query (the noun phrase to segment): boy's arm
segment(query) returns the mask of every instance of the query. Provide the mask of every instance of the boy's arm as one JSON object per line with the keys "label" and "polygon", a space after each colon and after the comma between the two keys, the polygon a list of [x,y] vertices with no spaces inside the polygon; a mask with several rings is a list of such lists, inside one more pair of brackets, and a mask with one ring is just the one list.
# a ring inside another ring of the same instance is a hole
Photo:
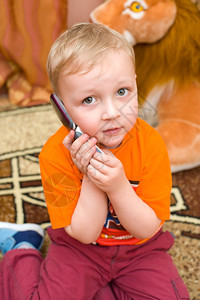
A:
{"label": "boy's arm", "polygon": [[[127,231],[135,237],[139,239],[144,239],[153,236],[158,229],[160,224],[161,224],[161,220],[157,217],[153,209],[143,201],[139,198],[131,186],[128,180],[124,180],[116,189],[108,193],[108,196],[110,200],[121,223]],[[120,200],[123,199],[123,201]]]}
{"label": "boy's arm", "polygon": [[94,157],[92,158],[88,167],[88,175],[90,179],[94,182],[97,187],[106,193],[108,197],[114,208],[119,220],[125,229],[136,238],[143,239],[151,237],[158,229],[161,221],[156,215],[153,209],[147,204],[139,198],[131,186],[125,174],[123,166],[119,160],[111,153],[108,151],[104,150],[107,155],[103,157],[100,153],[95,153]]}
{"label": "boy's arm", "polygon": [[80,195],[69,226],[65,227],[66,232],[71,236],[76,239],[84,243],[89,243],[94,242],[98,238],[106,219],[107,212],[108,208],[107,197],[106,193],[100,189],[88,178],[87,174],[87,169],[91,159],[94,154],[96,150],[95,145],[97,141],[95,138],[89,140],[89,136],[85,134],[81,136],[76,140],[74,142],[74,131],[71,131],[68,135],[63,142],[64,146],[70,151],[73,162],[84,175],[83,178]]}
{"label": "boy's arm", "polygon": [[84,175],[79,199],[75,209],[71,220],[71,224],[65,228],[66,231],[69,235],[83,243],[87,244],[96,241],[100,234],[106,219],[108,202],[107,203],[107,198],[106,194],[99,189],[86,175]]}

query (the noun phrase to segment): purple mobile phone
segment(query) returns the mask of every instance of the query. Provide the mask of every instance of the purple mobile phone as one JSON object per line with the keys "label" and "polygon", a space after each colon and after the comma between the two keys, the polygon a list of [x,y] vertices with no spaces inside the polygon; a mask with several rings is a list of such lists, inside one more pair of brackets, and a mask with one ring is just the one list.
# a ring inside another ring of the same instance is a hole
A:
{"label": "purple mobile phone", "polygon": [[[52,93],[50,97],[50,101],[58,117],[64,126],[70,129],[75,130],[75,135],[74,139],[76,139],[82,135],[83,134],[79,126],[76,125],[71,118],[65,107],[63,103],[57,96],[55,93]],[[97,146],[96,145],[97,152],[102,153],[104,152]]]}

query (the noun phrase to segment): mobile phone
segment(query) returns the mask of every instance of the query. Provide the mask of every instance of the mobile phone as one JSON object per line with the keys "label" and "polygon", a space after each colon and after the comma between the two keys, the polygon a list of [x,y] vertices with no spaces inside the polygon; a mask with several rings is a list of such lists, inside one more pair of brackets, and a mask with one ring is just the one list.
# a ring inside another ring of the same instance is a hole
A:
{"label": "mobile phone", "polygon": [[[64,126],[75,131],[75,134],[74,139],[76,139],[82,135],[83,133],[78,125],[75,124],[67,111],[62,101],[57,96],[55,93],[52,93],[50,97],[50,101],[58,117]],[[97,146],[96,145],[97,152],[102,153],[104,152]]]}

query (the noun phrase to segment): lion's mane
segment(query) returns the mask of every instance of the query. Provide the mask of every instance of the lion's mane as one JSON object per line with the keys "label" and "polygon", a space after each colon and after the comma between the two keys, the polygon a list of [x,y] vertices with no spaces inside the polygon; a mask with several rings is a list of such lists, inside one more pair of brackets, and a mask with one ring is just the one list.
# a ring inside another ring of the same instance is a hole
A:
{"label": "lion's mane", "polygon": [[166,36],[156,43],[150,44],[139,44],[134,47],[136,58],[136,64],[137,82],[140,95],[141,93],[144,100],[149,92],[151,90],[157,85],[162,85],[173,80],[175,87],[185,86],[193,81],[200,85],[200,12],[197,6],[190,0],[176,0],[177,10],[177,14],[175,22],[170,29]]}

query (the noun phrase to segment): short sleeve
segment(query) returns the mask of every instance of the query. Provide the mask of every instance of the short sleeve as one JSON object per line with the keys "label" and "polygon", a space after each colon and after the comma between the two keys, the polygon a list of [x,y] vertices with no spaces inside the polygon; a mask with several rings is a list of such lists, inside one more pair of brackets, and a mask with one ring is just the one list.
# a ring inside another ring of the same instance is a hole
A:
{"label": "short sleeve", "polygon": [[80,173],[77,169],[73,164],[70,156],[68,150],[67,151],[62,143],[53,146],[51,143],[47,143],[42,150],[39,156],[40,168],[42,182],[45,198],[50,219],[53,229],[65,227],[71,223],[71,218],[73,214],[75,208],[80,194],[81,184],[81,178]]}
{"label": "short sleeve", "polygon": [[138,196],[152,208],[158,217],[162,220],[168,220],[170,217],[170,197],[172,185],[172,179],[169,159],[165,143],[159,134],[154,128],[149,133],[147,137],[145,148],[145,158],[141,175],[141,179],[137,191]]}

